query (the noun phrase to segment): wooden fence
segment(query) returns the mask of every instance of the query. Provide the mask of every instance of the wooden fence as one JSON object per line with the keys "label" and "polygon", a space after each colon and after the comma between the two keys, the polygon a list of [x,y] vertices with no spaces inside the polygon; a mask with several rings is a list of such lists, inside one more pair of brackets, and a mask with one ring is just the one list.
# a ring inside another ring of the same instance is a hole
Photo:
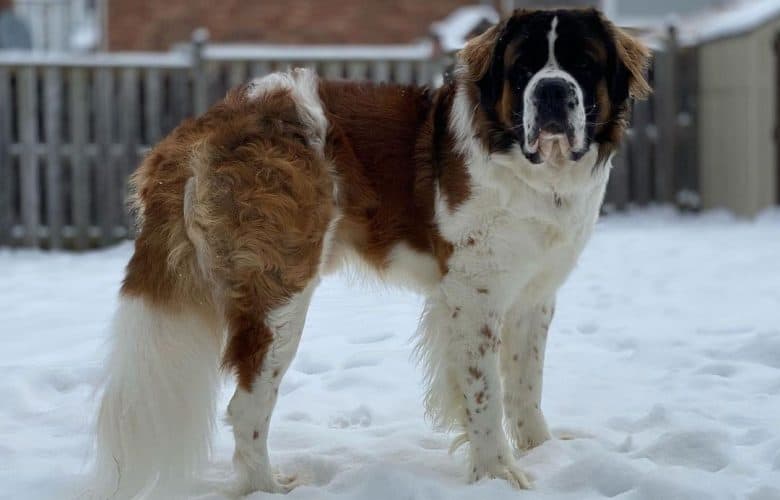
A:
{"label": "wooden fence", "polygon": [[403,46],[341,47],[207,46],[203,38],[196,35],[190,50],[150,54],[49,55],[20,52],[0,52],[0,245],[82,249],[105,245],[131,235],[132,224],[125,206],[126,180],[147,150],[184,118],[201,112],[224,95],[227,89],[252,77],[296,66],[312,67],[326,77],[425,84],[437,84],[442,73],[441,60],[433,56],[433,47],[427,43]]}
{"label": "wooden fence", "polygon": [[[106,245],[131,236],[133,226],[125,206],[126,180],[149,148],[184,118],[202,112],[229,88],[252,77],[295,66],[313,67],[324,77],[439,85],[448,59],[437,56],[429,43],[402,46],[352,47],[217,46],[205,44],[205,38],[197,32],[190,46],[168,53],[116,53],[79,56],[0,52],[0,245],[81,249]],[[657,90],[654,99],[637,105],[634,111],[635,128],[618,158],[608,193],[608,206],[620,209],[633,202],[643,204],[656,200],[673,201],[678,158],[674,155],[681,138],[674,76],[678,65],[675,52],[673,57],[657,59],[654,73]]]}
{"label": "wooden fence", "polygon": [[613,159],[613,168],[605,202],[605,210],[621,210],[633,204],[643,206],[653,202],[673,204],[683,210],[699,210],[699,196],[697,144],[697,117],[696,108],[698,88],[698,51],[696,47],[679,47],[676,30],[672,27],[667,32],[665,39],[658,42],[648,76],[654,92],[647,101],[634,102],[630,128],[619,151]]}

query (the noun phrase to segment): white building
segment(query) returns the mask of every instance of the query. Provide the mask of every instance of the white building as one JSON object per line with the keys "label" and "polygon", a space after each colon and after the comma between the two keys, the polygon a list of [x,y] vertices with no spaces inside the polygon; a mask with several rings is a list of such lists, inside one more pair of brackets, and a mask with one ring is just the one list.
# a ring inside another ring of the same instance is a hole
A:
{"label": "white building", "polygon": [[28,27],[32,43],[32,50],[53,51],[87,51],[96,49],[100,46],[101,20],[106,0],[14,0],[14,12]]}

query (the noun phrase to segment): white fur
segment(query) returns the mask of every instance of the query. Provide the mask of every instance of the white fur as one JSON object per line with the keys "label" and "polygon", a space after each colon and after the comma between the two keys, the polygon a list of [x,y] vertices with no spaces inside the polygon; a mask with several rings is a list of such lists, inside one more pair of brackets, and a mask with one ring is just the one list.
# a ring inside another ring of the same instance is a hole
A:
{"label": "white fur", "polygon": [[279,385],[297,350],[303,329],[310,300],[319,280],[315,279],[300,293],[295,295],[284,305],[270,312],[266,319],[266,324],[273,335],[273,340],[263,361],[262,367],[253,384],[251,392],[238,387],[228,407],[228,417],[233,429],[235,441],[234,462],[238,476],[238,484],[236,493],[244,495],[257,490],[269,492],[287,492],[297,484],[290,478],[281,478],[272,471],[268,451],[267,442],[270,420],[277,398]]}
{"label": "white fur", "polygon": [[333,194],[333,214],[326,230],[323,240],[323,247],[319,262],[318,271],[319,276],[323,276],[333,271],[337,263],[339,250],[336,244],[336,237],[339,223],[343,215],[340,206],[340,191],[339,186],[340,180],[333,166],[331,164],[331,175],[333,186],[332,192]]}
{"label": "white fur", "polygon": [[425,294],[436,288],[440,280],[441,275],[437,260],[429,254],[417,251],[404,242],[396,244],[390,251],[386,258],[383,269],[378,268],[363,258],[355,249],[348,245],[337,241],[324,268],[324,275],[338,270],[353,281],[369,285],[376,285],[397,287]]}
{"label": "white fur", "polygon": [[[504,154],[489,154],[477,140],[473,131],[475,103],[471,102],[463,86],[456,92],[450,124],[472,180],[470,198],[451,211],[444,196],[437,188],[435,220],[442,235],[455,246],[448,263],[449,271],[435,293],[429,294],[421,327],[418,351],[426,369],[429,392],[426,400],[428,411],[438,424],[448,427],[464,425],[464,434],[453,445],[470,442],[471,478],[475,480],[485,476],[501,477],[518,486],[528,486],[528,481],[515,465],[503,427],[504,399],[498,353],[504,346],[494,349],[483,332],[488,331],[495,335],[521,335],[514,344],[528,342],[529,328],[505,328],[504,323],[513,307],[528,311],[536,304],[547,304],[574,265],[596,221],[608,178],[609,166],[594,168],[598,151],[596,144],[577,162],[566,162],[562,165],[535,165],[529,162],[518,146]],[[535,410],[541,396],[541,373],[528,379],[532,387],[527,399],[516,402],[510,399],[510,412],[531,422],[528,407]],[[531,438],[544,438],[546,427],[540,411]],[[533,355],[533,347],[542,352],[544,345],[540,342],[522,351],[524,360]],[[541,369],[542,355],[537,366],[530,364],[521,370]]]}
{"label": "white fur", "polygon": [[586,114],[582,89],[576,79],[568,72],[560,68],[556,58],[554,48],[557,35],[558,16],[553,18],[548,37],[548,60],[545,66],[541,69],[531,78],[524,91],[524,109],[523,124],[525,132],[525,148],[530,154],[537,151],[536,145],[529,143],[529,138],[532,134],[532,128],[536,126],[537,109],[533,96],[538,85],[546,79],[555,78],[560,78],[571,84],[575,90],[577,104],[572,112],[568,113],[569,124],[574,131],[574,142],[571,146],[573,150],[580,151],[584,147],[586,128]]}
{"label": "white fur", "polygon": [[437,261],[430,254],[417,251],[405,243],[399,243],[393,247],[388,256],[386,267],[382,274],[383,281],[390,284],[402,286],[423,293],[434,289],[440,280],[440,273]]}
{"label": "white fur", "polygon": [[328,125],[319,95],[319,80],[316,72],[308,68],[296,68],[288,72],[273,73],[253,80],[249,85],[246,91],[248,99],[257,99],[268,93],[279,90],[289,90],[295,102],[300,117],[310,132],[307,138],[311,146],[321,155],[323,154]]}
{"label": "white fur", "polygon": [[503,343],[501,351],[501,368],[504,387],[504,406],[506,427],[516,447],[521,450],[533,448],[551,437],[541,408],[544,356],[549,326],[552,319],[554,308],[554,300],[547,300],[541,304],[529,305],[520,300],[507,314],[502,334]]}
{"label": "white fur", "polygon": [[218,359],[220,353],[222,337],[221,325],[212,317],[207,317],[194,311],[170,312],[147,304],[143,299],[122,296],[113,324],[112,351],[105,367],[109,370],[97,422],[97,449],[95,469],[95,498],[132,498],[143,492],[143,498],[178,498],[182,487],[207,460],[210,449],[209,441],[214,421],[214,400],[216,396]]}

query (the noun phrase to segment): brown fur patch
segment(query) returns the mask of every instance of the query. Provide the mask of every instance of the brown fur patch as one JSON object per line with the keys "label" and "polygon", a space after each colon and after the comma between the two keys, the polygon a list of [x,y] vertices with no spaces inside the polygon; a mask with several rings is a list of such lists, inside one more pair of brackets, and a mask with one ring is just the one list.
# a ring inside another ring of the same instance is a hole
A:
{"label": "brown fur patch", "polygon": [[472,82],[476,82],[486,74],[490,66],[496,41],[504,28],[504,23],[499,23],[485,31],[485,32],[469,40],[468,42],[458,54],[459,60],[463,63],[466,70],[465,74],[459,76]]}
{"label": "brown fur patch", "polygon": [[[248,100],[240,88],[197,120],[186,121],[156,147],[133,178],[144,219],[122,290],[124,294],[139,295],[166,307],[188,302],[213,304],[224,312],[229,335],[223,364],[236,370],[239,384],[249,391],[274,335],[264,323],[264,315],[304,287],[317,270],[325,230],[333,212],[332,182],[327,165],[306,145],[307,129],[300,119],[294,102],[287,92],[271,92],[260,99]],[[185,215],[185,184],[192,178],[196,187],[190,194],[189,221]]]}
{"label": "brown fur patch", "polygon": [[326,148],[328,156],[332,157],[341,185],[342,198],[339,202],[343,213],[338,239],[354,247],[364,259],[378,269],[385,268],[390,251],[399,243],[406,243],[414,250],[432,255],[438,260],[440,273],[446,274],[448,259],[452,252],[452,244],[442,238],[434,224],[434,183],[438,182],[441,191],[452,209],[470,196],[469,177],[462,159],[455,153],[454,140],[448,129],[446,120],[452,103],[452,89],[441,89],[434,97],[427,89],[404,86],[341,82],[321,82],[320,93],[331,125]]}
{"label": "brown fur patch", "polygon": [[645,99],[651,95],[652,89],[647,81],[645,76],[651,60],[651,51],[638,39],[630,35],[626,32],[610,23],[617,48],[618,56],[628,69],[631,76],[629,83],[629,92],[630,96],[636,99]]}

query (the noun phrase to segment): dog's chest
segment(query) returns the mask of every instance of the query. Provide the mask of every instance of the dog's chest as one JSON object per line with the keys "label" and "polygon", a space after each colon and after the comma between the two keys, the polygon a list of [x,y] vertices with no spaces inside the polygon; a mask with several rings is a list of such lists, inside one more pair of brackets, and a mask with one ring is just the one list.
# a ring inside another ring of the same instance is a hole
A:
{"label": "dog's chest", "polygon": [[592,230],[598,211],[599,200],[596,195],[564,197],[553,193],[548,195],[529,190],[520,190],[510,196],[489,188],[477,190],[473,197],[454,211],[438,214],[439,229],[446,238],[456,244],[448,264],[450,272],[482,290],[488,290],[508,303],[522,295],[524,300],[544,300],[558,288],[573,267]]}

